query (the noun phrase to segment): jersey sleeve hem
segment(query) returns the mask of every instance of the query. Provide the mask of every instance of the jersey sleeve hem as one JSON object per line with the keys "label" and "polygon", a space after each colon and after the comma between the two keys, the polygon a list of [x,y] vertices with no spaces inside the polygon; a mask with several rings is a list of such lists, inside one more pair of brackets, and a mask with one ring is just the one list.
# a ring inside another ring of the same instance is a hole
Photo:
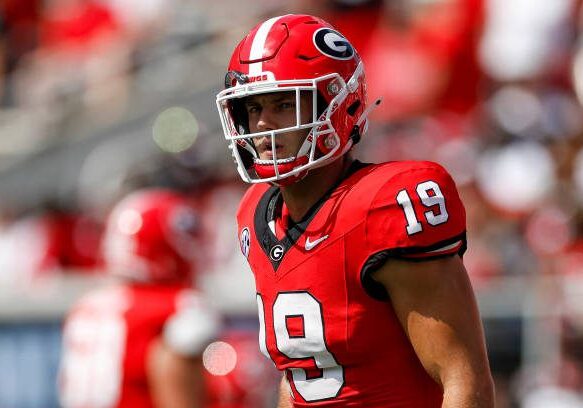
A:
{"label": "jersey sleeve hem", "polygon": [[446,239],[426,247],[418,247],[388,248],[377,252],[369,256],[361,270],[360,276],[361,284],[367,294],[375,299],[384,301],[390,298],[384,287],[372,278],[372,274],[377,270],[390,258],[400,259],[415,262],[420,262],[448,257],[456,255],[463,256],[467,248],[466,232],[451,238]]}

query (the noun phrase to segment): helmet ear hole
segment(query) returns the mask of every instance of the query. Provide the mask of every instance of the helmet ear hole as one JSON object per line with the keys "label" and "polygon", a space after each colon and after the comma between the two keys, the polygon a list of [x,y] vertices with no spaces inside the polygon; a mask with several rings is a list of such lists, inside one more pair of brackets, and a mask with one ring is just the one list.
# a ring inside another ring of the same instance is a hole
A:
{"label": "helmet ear hole", "polygon": [[361,101],[359,100],[357,100],[351,104],[347,109],[347,113],[351,116],[354,116],[356,112],[360,106],[361,105]]}

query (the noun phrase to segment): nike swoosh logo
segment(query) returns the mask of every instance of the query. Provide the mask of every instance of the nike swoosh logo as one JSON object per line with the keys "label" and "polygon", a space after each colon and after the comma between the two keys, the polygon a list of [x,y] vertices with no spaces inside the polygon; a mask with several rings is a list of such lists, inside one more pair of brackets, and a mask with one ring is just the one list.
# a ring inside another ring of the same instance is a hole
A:
{"label": "nike swoosh logo", "polygon": [[312,250],[315,247],[320,243],[325,240],[329,237],[329,235],[325,235],[314,241],[310,241],[310,237],[306,238],[305,245],[305,249],[308,251]]}

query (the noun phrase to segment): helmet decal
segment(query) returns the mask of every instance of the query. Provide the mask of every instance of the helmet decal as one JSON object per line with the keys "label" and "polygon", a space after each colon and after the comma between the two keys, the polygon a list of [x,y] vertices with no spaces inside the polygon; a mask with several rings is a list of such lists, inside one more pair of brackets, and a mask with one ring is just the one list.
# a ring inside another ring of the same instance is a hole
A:
{"label": "helmet decal", "polygon": [[275,23],[280,17],[274,17],[264,22],[259,28],[256,33],[251,46],[249,58],[250,61],[256,61],[249,65],[249,75],[259,75],[263,71],[262,66],[262,62],[265,44],[269,33],[271,29]]}
{"label": "helmet decal", "polygon": [[323,54],[331,58],[339,60],[349,60],[353,58],[355,54],[354,49],[348,40],[338,32],[329,28],[321,28],[314,33],[313,42],[317,49]]}

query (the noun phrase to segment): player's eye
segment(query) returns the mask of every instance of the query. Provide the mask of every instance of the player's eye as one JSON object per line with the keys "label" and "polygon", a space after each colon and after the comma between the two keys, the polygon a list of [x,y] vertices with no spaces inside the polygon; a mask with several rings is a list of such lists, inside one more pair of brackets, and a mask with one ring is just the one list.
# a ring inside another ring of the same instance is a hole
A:
{"label": "player's eye", "polygon": [[246,109],[248,114],[255,114],[259,112],[260,112],[260,107],[257,105],[246,105]]}
{"label": "player's eye", "polygon": [[279,105],[279,109],[284,110],[291,109],[295,108],[295,102],[293,101],[282,101]]}

